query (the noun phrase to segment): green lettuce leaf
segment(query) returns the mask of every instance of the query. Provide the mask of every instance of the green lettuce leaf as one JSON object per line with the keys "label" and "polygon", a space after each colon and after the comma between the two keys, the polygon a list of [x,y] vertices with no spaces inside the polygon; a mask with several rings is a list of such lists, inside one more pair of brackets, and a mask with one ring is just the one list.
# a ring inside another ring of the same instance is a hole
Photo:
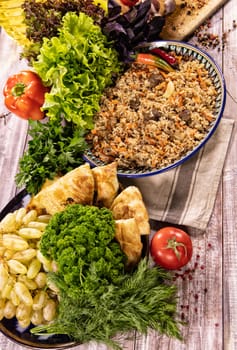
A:
{"label": "green lettuce leaf", "polygon": [[99,109],[99,102],[102,94],[105,88],[113,83],[114,78],[121,72],[122,68],[118,58],[118,52],[113,48],[113,43],[108,41],[107,37],[103,35],[99,26],[95,25],[90,17],[83,13],[78,16],[75,13],[69,12],[63,17],[62,26],[59,31],[59,35],[50,39],[45,38],[38,57],[33,66],[35,70],[41,78],[45,85],[51,86],[51,91],[46,94],[43,108],[46,112],[49,118],[53,118],[64,117],[67,121],[71,121],[77,125],[85,129],[89,129],[93,128],[93,116]]}

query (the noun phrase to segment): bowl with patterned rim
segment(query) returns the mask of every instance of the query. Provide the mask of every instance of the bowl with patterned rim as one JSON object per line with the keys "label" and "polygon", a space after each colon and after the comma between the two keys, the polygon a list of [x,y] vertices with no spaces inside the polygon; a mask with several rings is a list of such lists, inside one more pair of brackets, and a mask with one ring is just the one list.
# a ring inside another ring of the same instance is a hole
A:
{"label": "bowl with patterned rim", "polygon": [[[185,42],[167,40],[165,41],[157,41],[147,44],[140,50],[144,53],[153,53],[156,48],[161,49],[170,55],[174,55],[179,62],[183,62],[176,71],[166,74],[162,73],[163,80],[154,88],[160,90],[158,85],[163,84],[164,88],[163,92],[155,100],[148,83],[144,82],[146,89],[146,99],[140,99],[137,110],[132,110],[129,122],[139,119],[141,123],[132,133],[136,134],[136,130],[140,129],[143,136],[141,144],[135,139],[126,145],[126,139],[131,141],[133,137],[130,130],[130,137],[124,136],[127,124],[123,127],[115,110],[115,117],[111,114],[110,118],[115,119],[117,124],[109,124],[109,131],[103,134],[101,126],[110,123],[108,119],[104,121],[102,116],[100,124],[96,124],[93,133],[98,138],[89,137],[89,149],[84,153],[83,157],[92,167],[104,165],[116,160],[118,166],[118,177],[136,178],[155,175],[169,170],[182,164],[200,150],[213,135],[220,122],[224,111],[226,100],[226,89],[224,76],[219,66],[209,54],[197,47]],[[124,115],[129,115],[131,108],[131,97],[139,99],[139,91],[133,91],[127,87],[120,95],[118,87],[113,88],[106,97],[102,112],[106,111],[110,95],[120,101],[127,106]],[[156,111],[156,117],[152,116],[147,121],[143,116],[148,105]],[[116,147],[115,136],[124,137],[122,144],[123,152],[120,153],[119,148],[115,151]],[[154,130],[155,137],[152,141],[152,146],[147,146],[144,135],[148,138]],[[141,165],[140,160],[142,156],[144,143],[148,150],[144,157],[147,162]],[[96,153],[92,145],[97,144],[99,139],[101,143],[100,151]],[[116,128],[121,131],[121,135],[110,136]],[[120,86],[125,86],[129,80],[124,79],[123,83],[119,82]],[[106,153],[101,145],[106,139]],[[135,148],[131,150],[132,145],[136,144]],[[142,139],[140,134],[138,140]],[[151,100],[148,99],[151,94]],[[149,122],[152,127],[148,126]],[[202,67],[200,72],[200,64]],[[99,137],[97,132],[99,129]]]}

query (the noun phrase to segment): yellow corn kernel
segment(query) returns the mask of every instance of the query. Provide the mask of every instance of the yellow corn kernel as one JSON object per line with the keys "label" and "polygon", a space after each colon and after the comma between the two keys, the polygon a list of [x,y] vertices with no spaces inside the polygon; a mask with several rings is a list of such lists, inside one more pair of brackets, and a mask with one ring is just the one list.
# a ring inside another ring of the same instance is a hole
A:
{"label": "yellow corn kernel", "polygon": [[10,319],[14,317],[16,313],[16,307],[12,302],[11,300],[7,300],[4,309],[4,317],[8,319]]}
{"label": "yellow corn kernel", "polygon": [[18,230],[18,234],[23,238],[28,239],[37,239],[41,238],[41,237],[43,233],[43,232],[38,229],[34,228],[25,227],[23,228],[22,228]]}
{"label": "yellow corn kernel", "polygon": [[10,249],[16,251],[20,251],[25,250],[27,249],[29,245],[26,240],[19,236],[15,234],[3,234],[2,241],[3,246],[8,249]]}
{"label": "yellow corn kernel", "polygon": [[13,259],[11,259],[7,261],[8,266],[10,270],[10,273],[15,274],[25,274],[27,273],[27,269],[25,265],[18,261]]}
{"label": "yellow corn kernel", "polygon": [[19,261],[23,263],[26,263],[32,260],[36,255],[36,249],[30,248],[27,249],[22,251],[16,252],[15,253],[12,257],[14,259]]}
{"label": "yellow corn kernel", "polygon": [[45,306],[44,305],[43,312],[43,317],[47,322],[51,321],[55,318],[56,314],[56,302],[52,299],[48,299]]}
{"label": "yellow corn kernel", "polygon": [[29,290],[25,284],[21,282],[16,282],[14,286],[14,291],[15,289],[16,294],[23,303],[28,306],[32,306],[33,304],[33,299],[31,294]]}
{"label": "yellow corn kernel", "polygon": [[36,258],[32,260],[28,267],[27,276],[30,279],[34,279],[39,272],[41,268],[41,262]]}

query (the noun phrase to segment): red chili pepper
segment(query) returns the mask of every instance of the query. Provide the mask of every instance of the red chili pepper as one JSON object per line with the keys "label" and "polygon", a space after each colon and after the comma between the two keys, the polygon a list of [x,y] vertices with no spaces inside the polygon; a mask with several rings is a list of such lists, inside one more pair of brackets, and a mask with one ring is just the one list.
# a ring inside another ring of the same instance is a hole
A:
{"label": "red chili pepper", "polygon": [[5,97],[5,104],[8,109],[9,110],[18,116],[24,119],[28,119],[39,120],[44,118],[44,112],[40,109],[44,103],[44,99],[45,93],[49,91],[49,88],[44,86],[39,76],[34,72],[25,70],[20,72],[19,73],[9,77],[6,83],[4,88],[3,93]]}
{"label": "red chili pepper", "polygon": [[177,66],[178,63],[176,58],[173,56],[169,54],[165,51],[159,48],[153,48],[155,49],[151,49],[150,52],[158,56],[163,59],[168,63],[173,66]]}
{"label": "red chili pepper", "polygon": [[145,64],[154,66],[163,70],[166,72],[173,72],[174,70],[174,68],[164,60],[159,57],[156,56],[148,53],[138,53],[136,57],[136,62],[141,64]]}
{"label": "red chili pepper", "polygon": [[121,0],[121,3],[126,6],[131,7],[135,5],[139,0]]}

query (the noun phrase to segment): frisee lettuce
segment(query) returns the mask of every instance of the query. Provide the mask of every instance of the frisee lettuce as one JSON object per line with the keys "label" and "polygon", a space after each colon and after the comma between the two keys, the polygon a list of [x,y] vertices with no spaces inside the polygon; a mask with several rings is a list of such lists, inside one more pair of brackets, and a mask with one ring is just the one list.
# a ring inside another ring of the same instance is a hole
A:
{"label": "frisee lettuce", "polygon": [[78,126],[84,129],[89,129],[93,128],[93,116],[99,109],[99,102],[105,88],[113,83],[113,79],[121,72],[122,67],[119,61],[117,52],[114,48],[112,42],[109,42],[106,36],[102,34],[100,27],[94,24],[92,18],[81,12],[79,16],[72,12],[68,12],[63,18],[62,22],[62,26],[59,30],[59,35],[49,39],[45,37],[37,59],[33,64],[35,70],[41,78],[45,85],[51,86],[51,91],[46,94],[43,108],[46,112],[49,118],[53,118],[64,117],[67,121],[71,121]]}

